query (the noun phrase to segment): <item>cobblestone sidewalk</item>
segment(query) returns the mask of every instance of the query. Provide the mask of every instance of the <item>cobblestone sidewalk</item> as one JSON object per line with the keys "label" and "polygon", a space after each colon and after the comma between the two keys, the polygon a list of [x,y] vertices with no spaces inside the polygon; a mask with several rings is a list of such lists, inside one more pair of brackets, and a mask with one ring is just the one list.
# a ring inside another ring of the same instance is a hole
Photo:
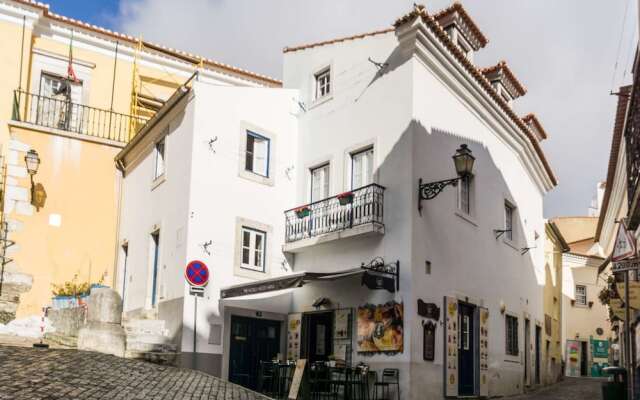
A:
{"label": "cobblestone sidewalk", "polygon": [[157,365],[140,361],[123,359],[103,354],[60,349],[37,349],[21,347],[0,346],[0,399],[24,400],[83,399],[181,399],[256,400],[267,400],[262,395],[206,374],[191,370]]}
{"label": "cobblestone sidewalk", "polygon": [[601,384],[605,379],[589,378],[569,378],[565,377],[563,381],[550,387],[544,388],[532,393],[511,397],[507,400],[597,400],[601,400]]}

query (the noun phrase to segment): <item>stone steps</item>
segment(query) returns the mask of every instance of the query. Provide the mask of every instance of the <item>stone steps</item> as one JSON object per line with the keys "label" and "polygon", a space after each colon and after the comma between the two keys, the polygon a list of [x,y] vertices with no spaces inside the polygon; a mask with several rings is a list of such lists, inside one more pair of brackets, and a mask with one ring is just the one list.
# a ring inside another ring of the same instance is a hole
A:
{"label": "stone steps", "polygon": [[174,362],[176,358],[177,345],[171,342],[164,320],[143,318],[132,318],[123,321],[123,325],[126,335],[126,344],[125,357],[129,358],[142,359],[161,364],[170,364]]}

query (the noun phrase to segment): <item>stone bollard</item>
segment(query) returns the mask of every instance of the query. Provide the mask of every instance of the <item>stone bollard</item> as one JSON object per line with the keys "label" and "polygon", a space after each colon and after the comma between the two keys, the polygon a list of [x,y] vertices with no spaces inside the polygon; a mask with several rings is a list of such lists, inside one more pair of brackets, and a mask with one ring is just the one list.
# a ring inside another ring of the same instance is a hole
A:
{"label": "stone bollard", "polygon": [[81,328],[78,334],[78,349],[110,354],[120,357],[124,357],[126,336],[124,330],[121,325],[122,307],[122,302],[118,293],[112,289],[108,288],[95,288],[91,290],[88,302],[87,322],[83,328]]}

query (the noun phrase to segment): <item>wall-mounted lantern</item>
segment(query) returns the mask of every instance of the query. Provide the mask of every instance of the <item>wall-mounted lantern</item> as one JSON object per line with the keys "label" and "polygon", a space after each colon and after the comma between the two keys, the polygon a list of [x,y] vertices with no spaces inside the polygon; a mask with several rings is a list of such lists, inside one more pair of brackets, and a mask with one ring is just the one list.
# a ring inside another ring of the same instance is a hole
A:
{"label": "wall-mounted lantern", "polygon": [[37,211],[44,206],[47,197],[45,189],[41,183],[35,184],[34,181],[34,175],[37,174],[41,161],[39,156],[36,150],[32,149],[27,152],[25,156],[25,162],[27,171],[30,176],[31,190],[30,188],[31,200],[31,204],[35,207]]}
{"label": "wall-mounted lantern", "polygon": [[423,200],[430,200],[436,197],[448,185],[457,186],[458,181],[472,174],[475,158],[466,144],[462,144],[456,151],[456,153],[452,156],[458,177],[444,180],[426,183],[422,184],[422,178],[420,178],[418,191],[419,193],[419,200],[418,209],[421,215]]}

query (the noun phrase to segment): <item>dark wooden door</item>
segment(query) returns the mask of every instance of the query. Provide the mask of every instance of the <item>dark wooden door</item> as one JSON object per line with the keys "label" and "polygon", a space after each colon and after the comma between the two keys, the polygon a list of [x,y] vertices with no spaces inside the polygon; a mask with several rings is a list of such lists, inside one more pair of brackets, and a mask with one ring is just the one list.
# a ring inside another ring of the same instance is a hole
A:
{"label": "dark wooden door", "polygon": [[229,381],[254,390],[257,384],[259,361],[270,361],[277,357],[280,350],[280,322],[276,321],[236,316],[232,316],[231,321],[229,367]]}
{"label": "dark wooden door", "polygon": [[333,316],[333,312],[324,312],[320,313],[311,313],[303,315],[303,340],[305,344],[303,347],[303,355],[312,363],[318,361],[327,361],[333,350],[332,348]]}
{"label": "dark wooden door", "polygon": [[536,325],[535,330],[535,384],[540,384],[541,362],[541,327]]}
{"label": "dark wooden door", "polygon": [[459,303],[459,336],[458,343],[459,349],[458,353],[459,371],[459,396],[471,396],[475,395],[475,359],[476,347],[474,338],[475,312],[475,306],[465,303]]}

